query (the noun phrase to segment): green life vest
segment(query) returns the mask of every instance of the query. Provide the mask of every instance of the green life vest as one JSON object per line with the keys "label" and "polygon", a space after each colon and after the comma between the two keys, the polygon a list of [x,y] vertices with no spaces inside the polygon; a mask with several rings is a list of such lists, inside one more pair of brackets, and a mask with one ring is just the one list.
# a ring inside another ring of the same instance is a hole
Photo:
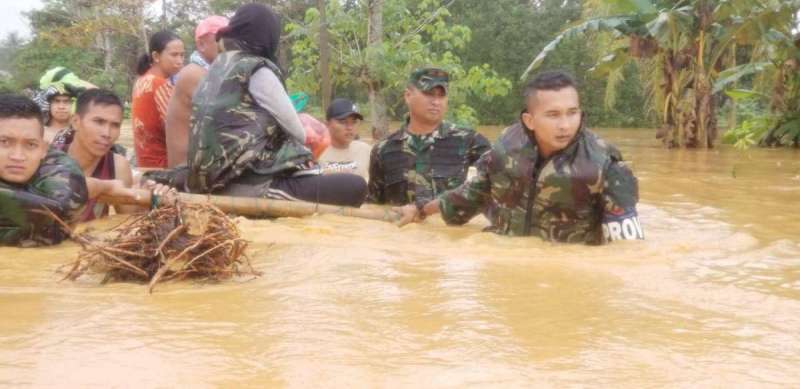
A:
{"label": "green life vest", "polygon": [[[464,224],[483,206],[495,232],[506,235],[521,236],[535,235],[547,240],[576,243],[601,244],[611,239],[604,235],[604,223],[615,223],[615,219],[630,221],[638,230],[635,208],[638,197],[637,181],[630,170],[621,161],[621,155],[617,149],[582,127],[569,146],[544,161],[539,161],[538,148],[529,131],[518,123],[505,130],[493,147],[478,163],[479,179],[441,197],[442,214],[448,224]],[[635,231],[637,236],[643,237],[640,231]]]}
{"label": "green life vest", "polygon": [[228,51],[220,54],[209,69],[208,75],[195,92],[193,98],[193,126],[190,132],[187,190],[198,193],[208,193],[221,190],[231,181],[245,174],[255,174],[267,178],[280,175],[289,175],[309,163],[311,155],[308,149],[288,135],[266,109],[258,104],[249,92],[249,83],[253,73],[262,68],[267,68],[282,79],[280,69],[268,59],[238,51]]}
{"label": "green life vest", "polygon": [[42,213],[47,208],[63,221],[69,224],[77,222],[88,200],[88,191],[85,179],[77,163],[63,152],[51,148],[34,176],[25,185],[15,185],[0,181],[0,244],[29,246],[40,245],[52,245],[60,242],[67,237],[66,231],[50,216]]}

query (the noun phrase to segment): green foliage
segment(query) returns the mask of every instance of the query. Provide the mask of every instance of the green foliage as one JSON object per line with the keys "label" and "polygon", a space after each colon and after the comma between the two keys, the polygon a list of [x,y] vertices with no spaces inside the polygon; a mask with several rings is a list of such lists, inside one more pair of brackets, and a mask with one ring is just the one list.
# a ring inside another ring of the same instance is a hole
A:
{"label": "green foliage", "polygon": [[737,103],[737,121],[742,124],[724,134],[723,139],[725,143],[733,144],[736,148],[745,149],[755,145],[770,146],[800,146],[800,114],[796,106],[792,111],[784,112],[769,112],[766,107],[769,96],[750,90],[729,90],[725,92]]}
{"label": "green foliage", "polygon": [[16,32],[11,32],[6,35],[0,43],[0,69],[7,71],[12,69],[14,59],[17,53],[24,43]]}
{"label": "green foliage", "polygon": [[[608,0],[603,2],[594,0],[588,3],[602,10],[602,14],[589,17],[563,30],[539,52],[526,70],[525,75],[539,67],[571,38],[585,37],[600,31],[611,31],[614,42],[605,47],[606,52],[594,70],[610,77],[606,88],[612,88],[620,82],[619,68],[635,59],[637,64],[649,74],[645,81],[649,91],[651,107],[662,120],[669,134],[664,140],[670,146],[707,147],[713,144],[716,128],[714,95],[728,84],[757,71],[756,66],[722,74],[723,82],[711,88],[728,62],[725,57],[736,57],[735,45],[764,45],[773,42],[788,42],[791,29],[796,25],[795,16],[800,8],[800,1],[721,0],[689,0],[677,2],[638,0]],[[606,97],[613,101],[616,95],[607,90]]]}
{"label": "green foliage", "polygon": [[18,91],[18,89],[11,78],[9,77],[0,77],[0,93],[14,93]]}
{"label": "green foliage", "polygon": [[29,42],[18,46],[8,68],[13,76],[13,89],[18,90],[28,87],[37,87],[39,78],[47,70],[56,66],[64,66],[76,73],[79,77],[101,87],[109,88],[125,99],[129,95],[133,74],[132,69],[137,55],[142,52],[141,33],[145,22],[143,12],[145,6],[152,1],[124,0],[98,0],[90,2],[78,0],[44,0],[42,8],[30,11],[27,15],[31,22],[33,37]]}
{"label": "green foliage", "polygon": [[[470,42],[472,35],[470,28],[453,22],[451,12],[438,0],[407,1],[403,0],[387,0],[384,4],[384,39],[382,47],[367,48],[367,24],[366,9],[362,3],[346,4],[328,1],[326,12],[332,48],[331,68],[332,82],[335,91],[364,89],[367,84],[377,85],[386,92],[390,112],[396,119],[402,116],[404,109],[400,96],[411,70],[423,66],[436,66],[447,70],[451,76],[449,93],[450,119],[460,123],[476,125],[479,121],[472,101],[484,101],[507,94],[511,87],[511,82],[501,76],[486,62],[466,67],[459,53]],[[319,55],[317,28],[319,13],[315,8],[309,8],[302,23],[291,23],[286,26],[287,35],[295,37],[291,49],[293,55],[289,88],[316,95],[319,87],[319,74],[317,66]],[[378,69],[371,74],[367,69]]]}
{"label": "green foliage", "polygon": [[[459,54],[467,66],[490,63],[501,77],[514,80],[510,94],[488,100],[471,100],[470,104],[484,123],[508,124],[516,120],[522,107],[521,93],[525,83],[520,76],[531,60],[530,54],[544,48],[561,29],[579,19],[586,1],[570,0],[543,0],[532,3],[524,0],[496,0],[488,2],[477,0],[459,0],[450,7],[455,22],[470,27],[472,39]],[[606,75],[596,75],[589,72],[595,61],[594,53],[597,42],[597,36],[564,39],[561,49],[551,55],[542,63],[541,68],[567,70],[579,80],[583,108],[591,126],[643,127],[651,124],[641,103],[644,99],[637,68],[627,66],[619,72],[623,75],[618,83],[617,99],[609,109],[605,109],[604,100]],[[497,23],[487,23],[487,19],[502,21]]]}
{"label": "green foliage", "polygon": [[739,149],[745,149],[757,144],[775,123],[774,118],[765,112],[763,105],[758,102],[757,99],[750,98],[743,95],[738,95],[734,99],[736,103],[737,123],[740,123],[737,127],[728,131],[723,135],[722,139],[723,143],[732,144]]}
{"label": "green foliage", "polygon": [[791,114],[787,114],[778,119],[776,125],[766,134],[761,138],[760,145],[773,147],[778,146],[789,146],[800,147],[800,114],[793,112]]}
{"label": "green foliage", "polygon": [[522,79],[526,78],[543,64],[548,55],[555,51],[564,40],[568,41],[572,39],[582,38],[587,34],[602,31],[614,31],[625,28],[627,24],[631,22],[631,17],[613,17],[605,18],[591,19],[568,28],[563,31],[544,47],[525,70],[522,75]]}
{"label": "green foliage", "polygon": [[720,72],[717,80],[714,85],[713,92],[716,93],[722,91],[749,76],[774,69],[774,64],[770,62],[754,62],[730,68]]}

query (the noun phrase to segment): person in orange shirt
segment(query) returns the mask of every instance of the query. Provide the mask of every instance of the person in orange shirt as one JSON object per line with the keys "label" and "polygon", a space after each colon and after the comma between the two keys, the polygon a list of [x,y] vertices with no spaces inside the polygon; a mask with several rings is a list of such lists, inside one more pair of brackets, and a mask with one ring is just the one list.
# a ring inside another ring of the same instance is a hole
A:
{"label": "person in orange shirt", "polygon": [[170,31],[160,31],[151,36],[148,46],[148,53],[141,56],[137,66],[138,77],[133,88],[131,113],[137,166],[141,168],[167,168],[167,155],[165,133],[165,121],[168,104],[172,93],[173,86],[169,79],[181,70],[184,60],[184,47],[183,43],[176,34]]}

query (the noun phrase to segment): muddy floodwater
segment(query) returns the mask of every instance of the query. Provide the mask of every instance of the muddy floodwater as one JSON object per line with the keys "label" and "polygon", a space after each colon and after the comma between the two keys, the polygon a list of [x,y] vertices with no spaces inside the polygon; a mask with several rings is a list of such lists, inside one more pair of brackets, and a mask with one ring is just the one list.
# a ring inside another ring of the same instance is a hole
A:
{"label": "muddy floodwater", "polygon": [[[0,248],[0,386],[19,387],[414,387],[755,387],[800,387],[800,152],[793,150],[735,150],[725,146],[711,151],[673,151],[662,149],[649,130],[600,130],[601,135],[617,144],[632,164],[641,184],[640,218],[648,240],[591,247],[545,243],[535,238],[508,238],[480,232],[486,221],[478,219],[461,228],[446,227],[438,218],[400,229],[390,224],[335,216],[271,220],[240,220],[254,266],[264,276],[214,284],[186,282],[161,284],[151,296],[141,284],[121,283],[99,286],[96,277],[61,283],[57,269],[77,256],[78,247],[71,243],[44,249]],[[102,230],[122,221],[115,217],[90,226]],[[497,129],[485,128],[493,138]]]}

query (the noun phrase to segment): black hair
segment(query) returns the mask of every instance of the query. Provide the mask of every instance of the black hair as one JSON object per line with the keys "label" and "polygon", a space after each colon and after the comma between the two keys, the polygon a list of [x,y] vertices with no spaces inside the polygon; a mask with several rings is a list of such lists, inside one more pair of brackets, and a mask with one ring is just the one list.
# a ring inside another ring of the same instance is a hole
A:
{"label": "black hair", "polygon": [[123,105],[119,97],[111,91],[104,89],[88,89],[78,96],[76,104],[76,114],[82,117],[83,115],[87,113],[91,104],[109,106],[118,106],[123,110]]}
{"label": "black hair", "polygon": [[275,64],[278,65],[278,55],[282,25],[279,15],[270,7],[264,4],[256,3],[241,5],[230,20],[228,25],[217,32],[217,39],[222,38],[226,50],[239,49],[244,52],[263,57],[268,59]]}
{"label": "black hair", "polygon": [[43,123],[42,112],[38,104],[37,104],[30,98],[17,94],[0,94],[0,119],[20,118],[25,119],[36,119],[42,127],[43,132]]}
{"label": "black hair", "polygon": [[174,40],[180,40],[179,36],[173,32],[168,30],[164,30],[157,32],[150,37],[146,53],[140,56],[137,63],[137,74],[141,76],[147,72],[152,65],[152,53],[156,52],[160,53],[164,51],[167,45]]}
{"label": "black hair", "polygon": [[533,96],[540,90],[557,91],[569,87],[571,87],[577,90],[577,83],[571,75],[563,71],[547,71],[537,75],[529,81],[524,88],[522,93],[525,101],[527,104],[528,99]]}

